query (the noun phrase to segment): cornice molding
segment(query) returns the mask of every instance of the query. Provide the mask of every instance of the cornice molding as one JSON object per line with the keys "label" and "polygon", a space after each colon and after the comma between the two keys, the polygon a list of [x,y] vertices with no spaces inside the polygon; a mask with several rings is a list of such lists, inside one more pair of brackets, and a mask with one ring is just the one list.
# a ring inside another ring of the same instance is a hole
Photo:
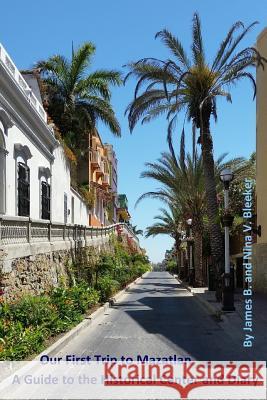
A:
{"label": "cornice molding", "polygon": [[0,108],[0,121],[2,122],[5,129],[6,130],[12,127],[14,124],[10,116],[6,111],[6,110],[1,107]]}
{"label": "cornice molding", "polygon": [[23,118],[20,115],[10,104],[0,92],[0,105],[2,104],[8,111],[12,117],[13,120],[15,125],[24,133],[26,137],[30,139],[33,143],[48,159],[52,161],[54,160],[54,156],[52,153],[55,148],[58,147],[58,142],[54,137],[53,145],[51,146],[51,150],[49,150],[49,147],[43,143],[43,141],[36,134],[27,124]]}
{"label": "cornice molding", "polygon": [[[53,159],[52,152],[58,145],[58,142],[53,133],[45,121],[40,116],[36,110],[30,104],[25,94],[0,63],[0,77],[2,71],[2,78],[3,82],[7,87],[10,92],[9,100],[0,93],[0,102],[6,110],[11,116],[12,120],[23,130],[26,135],[33,139],[35,143],[39,145],[46,154],[49,153]],[[20,113],[10,104],[10,100],[15,107],[17,102]],[[35,126],[31,128],[28,123]],[[35,130],[38,131],[38,136],[36,135]],[[50,146],[51,151],[47,150]]]}

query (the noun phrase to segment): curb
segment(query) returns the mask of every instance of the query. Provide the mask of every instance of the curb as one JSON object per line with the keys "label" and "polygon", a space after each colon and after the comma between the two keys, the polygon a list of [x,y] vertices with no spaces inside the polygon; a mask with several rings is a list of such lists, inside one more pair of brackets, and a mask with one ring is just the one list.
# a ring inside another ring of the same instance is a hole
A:
{"label": "curb", "polygon": [[52,356],[54,352],[59,351],[74,338],[84,329],[89,327],[96,319],[105,314],[105,312],[115,304],[121,296],[127,294],[127,291],[133,286],[139,282],[142,278],[146,276],[147,272],[141,276],[131,283],[126,286],[125,288],[120,291],[107,302],[91,314],[89,316],[85,317],[83,321],[73,328],[68,332],[54,343],[33,359],[33,361],[39,360],[44,355]]}
{"label": "curb", "polygon": [[127,293],[134,285],[138,284],[141,280],[142,279],[147,275],[149,271],[147,272],[145,272],[142,276],[138,278],[134,281],[129,284],[123,289],[120,291],[109,300],[109,305],[111,306],[115,304],[119,299],[121,296],[127,294]]}
{"label": "curb", "polygon": [[219,310],[216,308],[206,300],[201,297],[198,293],[194,293],[194,292],[191,287],[190,287],[183,282],[176,276],[174,276],[181,285],[182,286],[190,292],[206,309],[210,314],[216,317],[221,320],[225,320],[225,316],[223,312],[224,311]]}

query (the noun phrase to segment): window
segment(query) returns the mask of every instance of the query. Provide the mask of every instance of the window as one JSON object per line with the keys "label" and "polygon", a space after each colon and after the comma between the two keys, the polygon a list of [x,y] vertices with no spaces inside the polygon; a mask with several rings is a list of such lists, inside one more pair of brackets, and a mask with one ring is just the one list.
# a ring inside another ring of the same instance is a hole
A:
{"label": "window", "polygon": [[41,218],[46,220],[50,220],[50,186],[46,181],[42,181],[41,184]]}
{"label": "window", "polygon": [[19,161],[18,166],[18,215],[21,216],[29,216],[30,214],[30,171],[29,167],[25,164]]}
{"label": "window", "polygon": [[39,169],[40,191],[40,218],[43,219],[47,220],[51,220],[51,188],[50,183],[51,173],[49,168],[40,165]]}

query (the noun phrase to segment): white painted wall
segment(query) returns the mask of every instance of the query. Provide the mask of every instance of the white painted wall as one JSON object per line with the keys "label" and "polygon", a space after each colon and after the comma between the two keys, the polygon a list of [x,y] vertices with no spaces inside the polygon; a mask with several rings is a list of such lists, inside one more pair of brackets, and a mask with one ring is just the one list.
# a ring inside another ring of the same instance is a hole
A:
{"label": "white painted wall", "polygon": [[52,167],[51,187],[52,191],[51,195],[52,199],[51,198],[52,221],[64,223],[64,193],[68,194],[67,195],[67,208],[68,210],[67,223],[72,224],[72,196],[74,199],[74,224],[88,225],[89,217],[89,211],[87,207],[78,193],[71,188],[70,183],[70,174],[69,163],[65,156],[63,148],[59,146],[53,152],[55,158]]}
{"label": "white painted wall", "polygon": [[79,194],[70,187],[70,173],[69,164],[65,156],[63,148],[60,145],[55,149],[53,154],[55,158],[52,164],[29,139],[15,126],[8,130],[7,135],[4,136],[7,153],[6,160],[6,215],[10,216],[14,216],[18,215],[17,208],[17,161],[24,161],[19,157],[18,159],[14,157],[14,146],[17,142],[23,145],[27,145],[32,155],[30,159],[27,160],[27,164],[30,169],[30,217],[33,219],[41,219],[41,192],[39,174],[39,167],[49,168],[52,175],[50,179],[51,189],[51,221],[64,223],[64,193],[67,193],[67,204],[68,212],[67,223],[72,223],[71,213],[72,197],[74,198],[74,224],[88,225],[89,217],[89,210]]}
{"label": "white painted wall", "polygon": [[[40,167],[50,168],[50,162],[34,144],[14,125],[12,128],[8,129],[7,135],[5,135],[6,149],[8,153],[6,157],[6,215],[13,216],[18,215],[17,204],[17,158],[14,157],[14,146],[17,142],[23,145],[27,145],[33,157],[27,160],[27,165],[30,169],[30,217],[34,219],[40,219],[40,184],[38,175]],[[18,161],[23,161],[20,157]]]}
{"label": "white painted wall", "polygon": [[88,226],[89,220],[89,213],[88,208],[84,202],[83,201],[81,197],[75,190],[71,188],[70,193],[71,197],[75,198],[74,199],[74,222],[75,224],[84,225]]}

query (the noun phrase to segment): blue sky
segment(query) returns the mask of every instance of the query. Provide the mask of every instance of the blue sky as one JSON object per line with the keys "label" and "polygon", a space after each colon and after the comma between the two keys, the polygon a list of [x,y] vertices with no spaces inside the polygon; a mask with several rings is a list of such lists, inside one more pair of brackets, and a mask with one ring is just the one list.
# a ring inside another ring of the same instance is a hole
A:
{"label": "blue sky", "polygon": [[[154,40],[155,33],[165,27],[178,36],[189,51],[191,40],[191,23],[193,12],[198,11],[202,20],[203,34],[207,56],[211,59],[232,23],[239,20],[247,24],[255,20],[259,21],[259,25],[248,35],[242,45],[249,46],[255,44],[257,35],[267,24],[267,8],[265,0],[256,0],[252,2],[247,0],[222,1],[168,0],[164,2],[156,0],[120,0],[106,1],[74,0],[37,2],[32,0],[20,1],[11,1],[2,0],[1,8],[0,40],[19,68],[28,68],[36,61],[57,53],[70,56],[72,40],[75,47],[86,41],[92,41],[97,49],[92,68],[107,68],[125,70],[122,66],[127,62],[149,56],[164,58],[168,56],[166,50],[158,40]],[[113,92],[112,103],[122,126],[122,139],[113,138],[106,128],[101,126],[100,132],[104,140],[113,144],[119,161],[119,191],[127,194],[133,223],[142,229],[151,224],[161,204],[154,200],[145,200],[135,210],[134,203],[143,192],[157,187],[153,182],[139,178],[146,161],[154,161],[160,156],[160,152],[167,149],[166,142],[166,120],[163,118],[148,125],[138,125],[131,136],[123,113],[133,94],[134,83],[130,82],[126,87],[116,88]],[[241,83],[233,92],[233,105],[221,100],[218,104],[218,123],[212,126],[215,156],[228,151],[230,156],[248,156],[255,148],[255,104],[252,100],[252,90],[249,83]],[[172,242],[168,237],[161,236],[153,239],[140,239],[152,261],[160,261],[166,249],[170,247]],[[178,124],[177,131],[177,144],[181,128]],[[190,127],[187,128],[188,142],[190,137]]]}

